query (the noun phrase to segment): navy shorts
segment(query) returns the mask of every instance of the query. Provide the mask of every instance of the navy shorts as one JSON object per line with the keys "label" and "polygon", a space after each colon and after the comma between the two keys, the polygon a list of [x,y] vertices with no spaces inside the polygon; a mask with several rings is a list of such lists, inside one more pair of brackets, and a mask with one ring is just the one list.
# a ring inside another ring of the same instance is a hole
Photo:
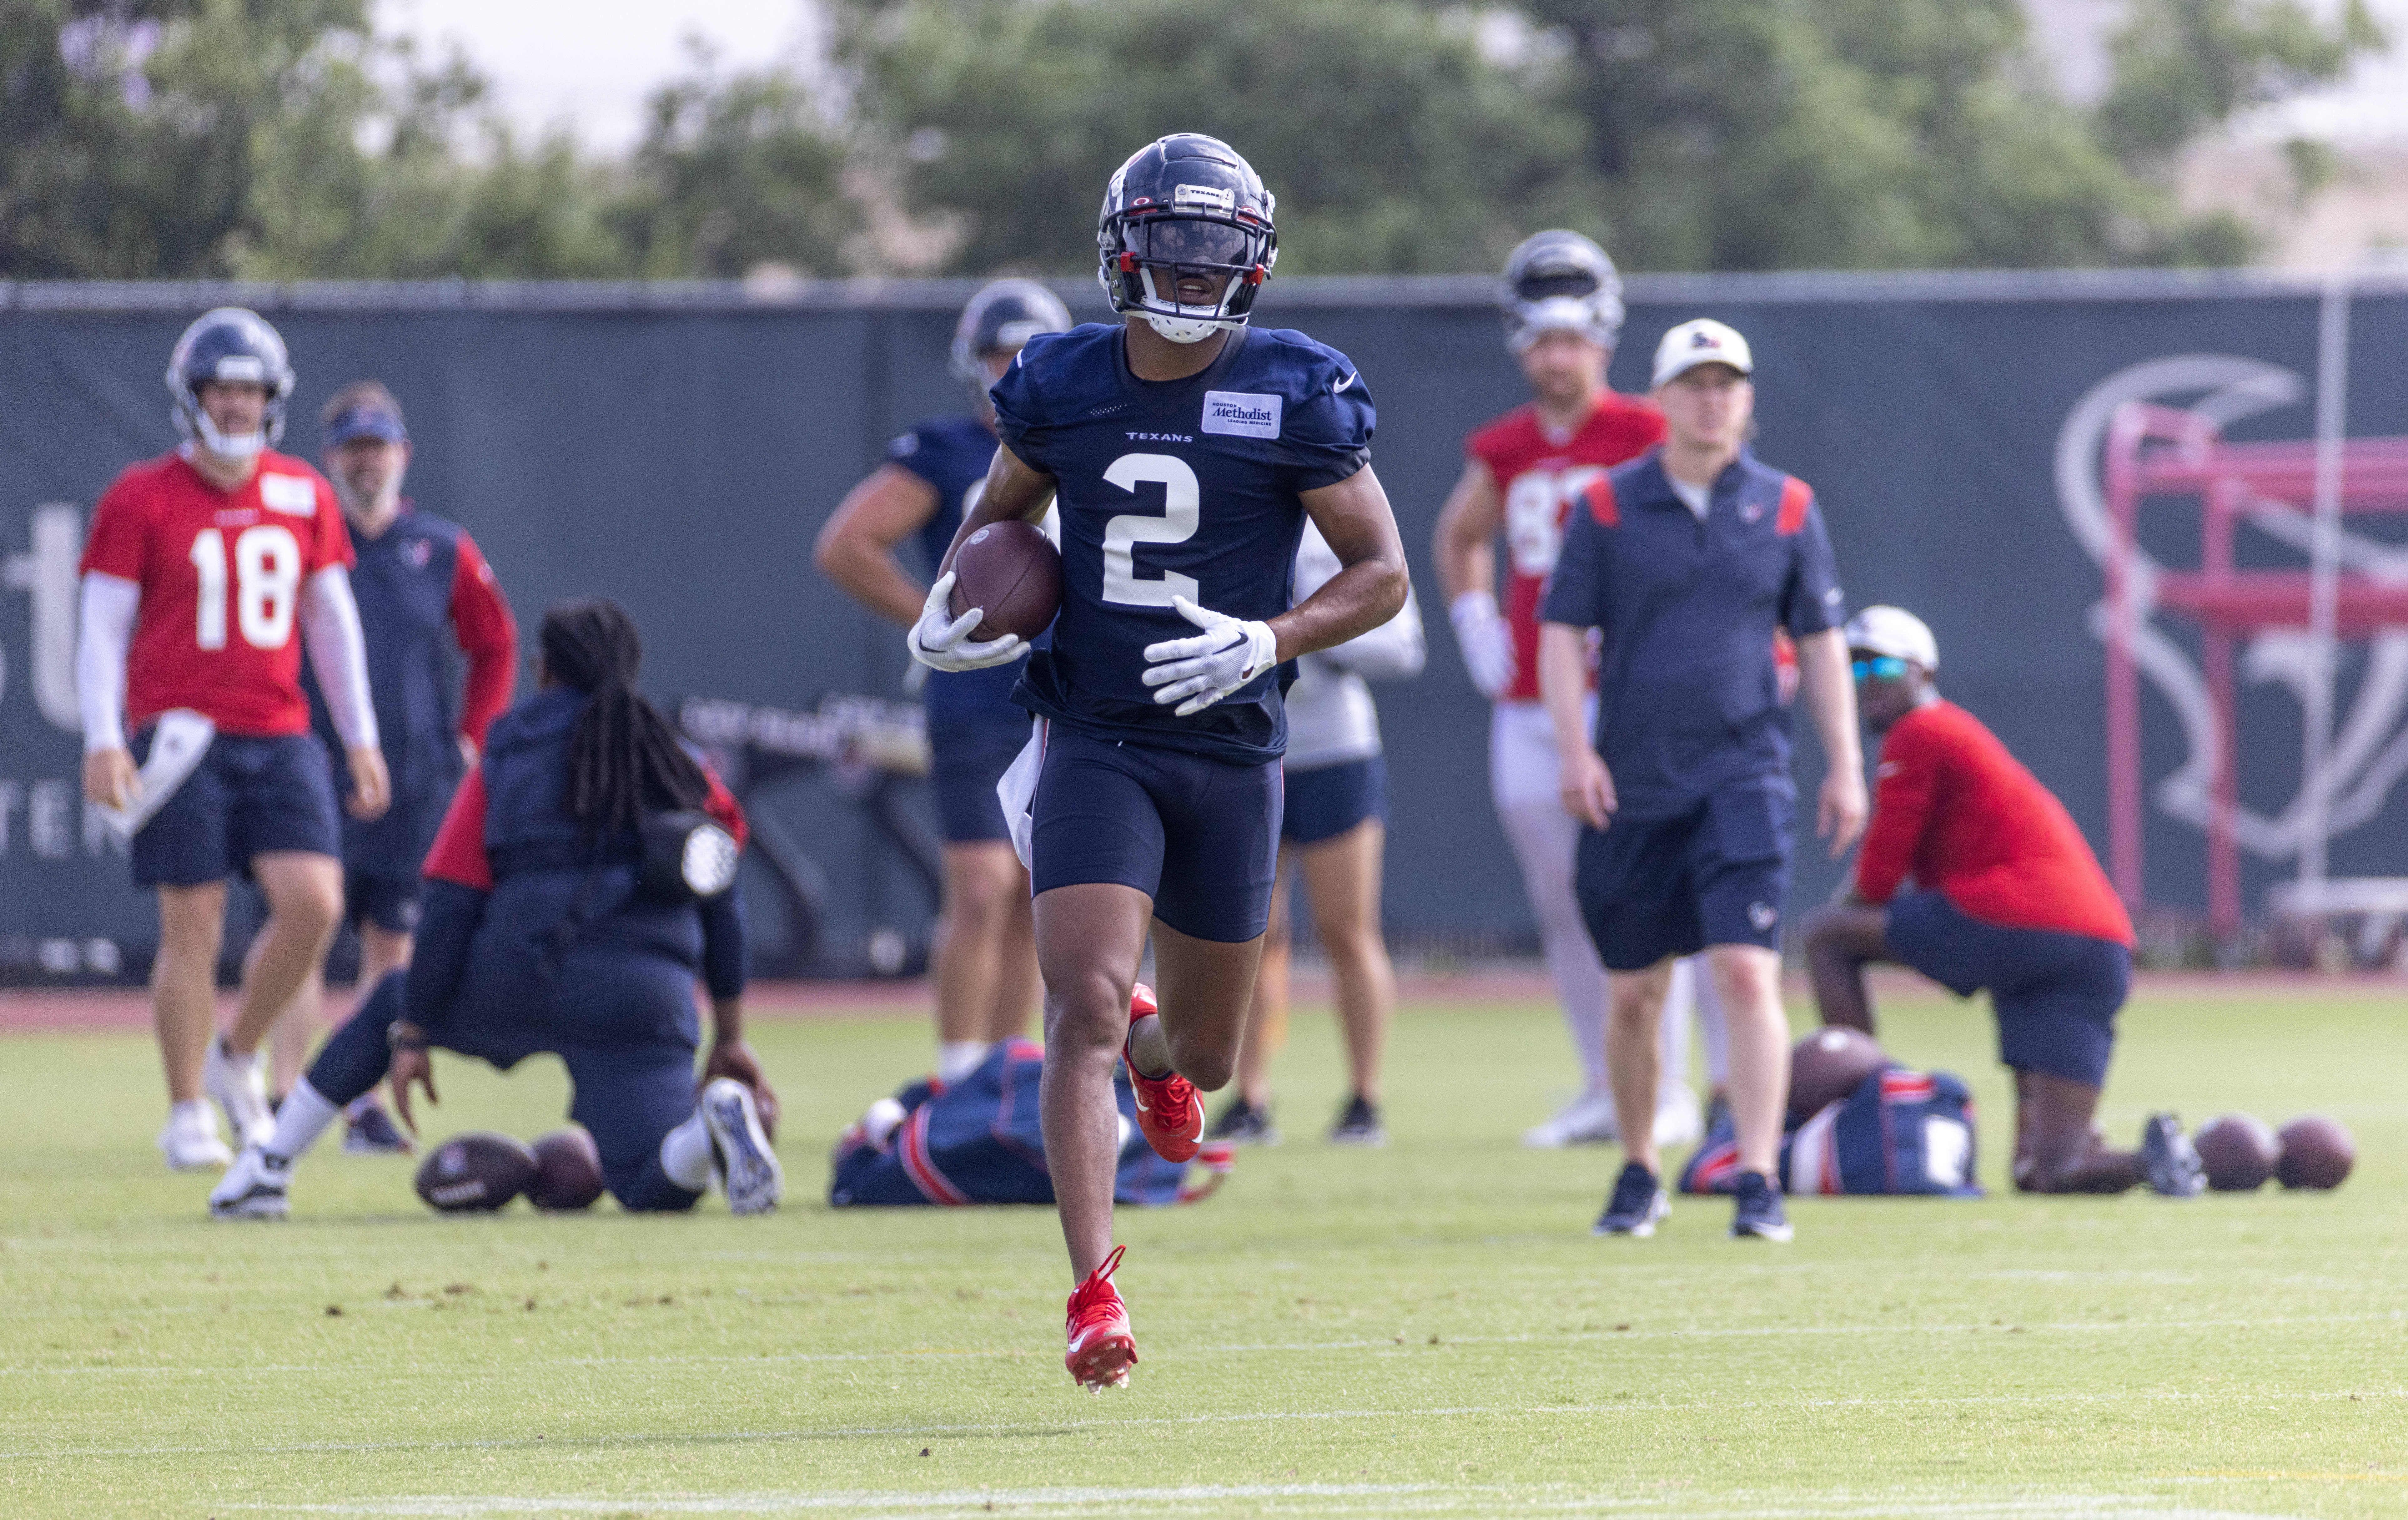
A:
{"label": "navy shorts", "polygon": [[415,933],[421,915],[422,879],[414,874],[407,877],[372,874],[349,869],[345,876],[346,913],[354,925],[372,925],[392,934]]}
{"label": "navy shorts", "polygon": [[1279,763],[1234,764],[1177,751],[1095,738],[1052,724],[1032,804],[1032,891],[1038,894],[1067,885],[1105,882],[1130,886],[1153,897],[1154,917],[1182,934],[1207,940],[1242,944],[1265,933],[1275,879],[1283,802]]}
{"label": "navy shorts", "polygon": [[932,776],[943,838],[949,843],[1009,840],[1010,836],[996,790],[999,780],[1031,738],[1031,721],[1016,708],[1010,716],[969,723],[932,723],[929,733],[932,753]]}
{"label": "navy shorts", "polygon": [[1301,846],[1314,845],[1345,834],[1368,819],[1377,818],[1384,823],[1387,817],[1387,782],[1383,756],[1375,754],[1365,759],[1304,770],[1287,770],[1284,774],[1284,810],[1281,836],[1283,840]]}
{"label": "navy shorts", "polygon": [[1902,895],[1888,905],[1884,938],[1899,959],[1964,997],[1985,988],[1991,992],[2002,1063],[2016,1069],[2038,1071],[2097,1086],[2102,1086],[2114,1039],[2114,1017],[2128,995],[2130,951],[2119,942],[2064,932],[1990,925],[1970,918],[1937,892]]}
{"label": "navy shorts", "polygon": [[[248,872],[252,856],[268,852],[299,851],[340,858],[341,834],[334,789],[320,741],[312,735],[244,737],[215,735],[200,764],[134,838],[130,851],[136,885],[200,885]],[[148,754],[154,727],[136,736],[131,752],[138,765]]]}
{"label": "navy shorts", "polygon": [[1612,971],[1635,971],[1718,944],[1742,944],[1779,949],[1794,801],[1787,789],[1756,784],[1727,787],[1686,814],[1660,819],[1617,819],[1604,831],[1583,829],[1576,858],[1575,894],[1604,966]]}

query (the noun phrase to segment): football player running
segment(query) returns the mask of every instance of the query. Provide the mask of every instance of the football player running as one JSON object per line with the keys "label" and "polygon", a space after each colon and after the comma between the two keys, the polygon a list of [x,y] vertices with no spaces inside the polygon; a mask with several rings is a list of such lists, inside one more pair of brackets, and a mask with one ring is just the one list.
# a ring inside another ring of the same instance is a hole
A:
{"label": "football player running", "polygon": [[[228,307],[202,315],[178,339],[166,373],[176,423],[188,441],[174,452],[129,467],[99,500],[83,560],[77,679],[85,742],[84,794],[131,829],[135,882],[157,889],[162,931],[150,987],[172,1110],[157,1142],[174,1169],[225,1165],[231,1160],[203,1095],[218,1101],[243,1143],[264,1140],[271,1125],[255,1053],[271,1025],[322,958],[343,908],[340,833],[333,781],[299,684],[305,642],[344,750],[353,816],[370,820],[386,810],[389,788],[348,570],[353,554],[333,488],[306,462],[273,452],[295,379],[280,337],[254,312]],[[214,980],[224,919],[226,877],[238,871],[256,881],[270,909],[269,926],[248,964],[234,1027],[214,1036]]]}
{"label": "football player running", "polygon": [[[1026,847],[1045,1005],[1044,1140],[1076,1286],[1068,1305],[1066,1366],[1082,1386],[1124,1384],[1138,1354],[1113,1276],[1112,1193],[1118,1146],[1114,1065],[1127,1064],[1146,1140],[1168,1160],[1191,1158],[1204,1136],[1199,1092],[1229,1082],[1243,1035],[1274,882],[1285,731],[1279,667],[1385,624],[1404,604],[1409,581],[1394,519],[1368,457],[1375,412],[1366,383],[1345,356],[1296,332],[1249,329],[1248,316],[1277,255],[1273,198],[1243,158],[1215,138],[1181,133],[1143,147],[1111,178],[1099,217],[1100,276],[1120,323],[1035,338],[992,391],[1002,445],[908,640],[914,657],[939,669],[977,668],[1021,657],[1020,638],[974,639],[983,609],[951,617],[952,562],[964,538],[988,523],[1060,512],[1064,596],[1051,648],[1032,653],[1013,695],[1043,721],[1004,783],[1007,817]],[[1290,607],[1291,569],[1309,517],[1341,566],[1316,594]],[[1132,1017],[1132,993],[1151,927],[1160,1011]]]}
{"label": "football player running", "polygon": [[[1568,1107],[1525,1133],[1525,1144],[1545,1148],[1614,1140],[1618,1129],[1606,1057],[1608,979],[1574,899],[1572,867],[1581,826],[1561,801],[1555,745],[1538,685],[1539,606],[1559,552],[1570,502],[1611,467],[1637,457],[1663,440],[1664,423],[1653,405],[1612,392],[1606,375],[1624,316],[1619,273],[1600,247],[1577,232],[1551,229],[1526,238],[1507,260],[1502,295],[1507,343],[1529,383],[1534,399],[1482,426],[1466,439],[1467,465],[1439,516],[1434,551],[1459,649],[1475,686],[1491,700],[1490,774],[1493,804],[1521,870],[1552,981],[1583,1069],[1583,1090]],[[1677,966],[1662,1027],[1661,1075],[1654,1127],[1656,1143],[1673,1147],[1696,1140],[1701,1129],[1698,1100],[1686,1079],[1692,999],[1703,1007],[1715,1083],[1720,1086],[1722,1021],[1710,982],[1685,960]],[[1504,607],[1498,607],[1496,540],[1501,532],[1506,546]]]}
{"label": "football player running", "polygon": [[[977,669],[928,673],[924,692],[939,810],[944,834],[944,896],[934,959],[939,1078],[952,1083],[980,1066],[991,1043],[1025,1034],[1039,993],[1026,876],[1010,845],[996,783],[1029,738],[1029,715],[1010,700],[1018,666],[1012,662]],[[973,411],[921,423],[891,442],[886,460],[844,498],[819,535],[813,556],[819,568],[867,607],[910,628],[919,618],[926,589],[897,561],[896,545],[915,538],[932,569],[950,546],[966,510],[978,499],[996,451],[994,411],[986,393],[1031,337],[1069,328],[1068,308],[1048,289],[1029,280],[994,280],[975,294],[958,319],[952,348],[952,372],[972,391]]]}

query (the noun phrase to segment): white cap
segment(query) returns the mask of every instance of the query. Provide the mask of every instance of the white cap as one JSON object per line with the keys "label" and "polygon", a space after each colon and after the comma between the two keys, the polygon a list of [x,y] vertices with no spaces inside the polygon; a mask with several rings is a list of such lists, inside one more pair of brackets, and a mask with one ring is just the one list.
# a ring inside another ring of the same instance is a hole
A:
{"label": "white cap", "polygon": [[1845,625],[1844,636],[1848,649],[1899,658],[1923,668],[1928,673],[1936,675],[1939,666],[1936,639],[1928,625],[1912,613],[1893,606],[1878,605],[1863,609]]}
{"label": "white cap", "polygon": [[1727,364],[1743,376],[1753,375],[1752,354],[1746,339],[1729,325],[1709,319],[1697,319],[1677,325],[1665,335],[1655,354],[1652,386],[1660,387],[1690,369],[1708,363]]}

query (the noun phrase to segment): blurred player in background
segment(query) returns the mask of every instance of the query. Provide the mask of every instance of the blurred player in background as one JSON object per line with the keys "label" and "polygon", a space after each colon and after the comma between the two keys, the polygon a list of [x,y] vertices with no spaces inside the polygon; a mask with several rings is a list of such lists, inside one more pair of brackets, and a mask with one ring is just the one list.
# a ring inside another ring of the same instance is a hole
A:
{"label": "blurred player in background", "polygon": [[[926,672],[925,701],[938,804],[944,834],[945,894],[934,953],[939,1079],[952,1082],[978,1066],[992,1042],[1025,1034],[1039,996],[1027,877],[1011,847],[995,785],[1029,738],[1029,715],[1010,698],[1019,667],[1009,663],[980,669]],[[1032,280],[995,280],[976,293],[959,317],[952,348],[952,371],[974,395],[973,412],[924,422],[892,441],[886,460],[841,501],[817,538],[817,566],[864,605],[908,628],[917,622],[926,592],[896,558],[896,545],[915,538],[933,572],[982,490],[996,450],[994,412],[986,393],[1033,336],[1068,330],[1070,318],[1060,299]]]}
{"label": "blurred player in background", "polygon": [[[1113,1283],[1112,1198],[1119,1141],[1112,1073],[1125,1060],[1147,1141],[1168,1161],[1191,1159],[1204,1138],[1201,1089],[1223,1087],[1235,1070],[1268,915],[1281,820],[1280,760],[1287,740],[1278,667],[1383,624],[1404,606],[1408,579],[1389,505],[1368,462],[1375,409],[1352,362],[1297,333],[1247,328],[1252,305],[1276,257],[1273,199],[1247,163],[1217,139],[1182,133],[1145,146],[1111,177],[1098,221],[1099,274],[1121,322],[1034,340],[992,391],[1002,445],[909,638],[914,657],[939,669],[980,668],[1022,657],[1020,638],[973,639],[983,609],[951,615],[952,565],[964,538],[990,522],[1036,521],[1058,499],[1064,595],[1051,649],[1032,654],[1014,695],[1044,721],[1005,782],[1007,821],[1026,837],[1046,1015],[1042,1130],[1077,1287],[1068,1304],[1066,1366],[1082,1386],[1118,1384],[1137,1357],[1125,1309]],[[1309,516],[1341,565],[1315,595],[1291,607],[1293,564]],[[1151,925],[1160,1012],[1133,1017],[1132,997]]]}
{"label": "blurred player in background", "polygon": [[[352,553],[333,490],[307,463],[273,452],[295,378],[280,335],[253,312],[227,307],[202,315],[178,339],[166,373],[176,423],[188,440],[176,452],[128,468],[98,502],[83,560],[77,677],[85,743],[84,793],[131,824],[134,881],[157,890],[162,928],[150,987],[172,1111],[158,1142],[172,1169],[223,1165],[230,1159],[203,1095],[218,1101],[243,1144],[264,1139],[270,1122],[256,1051],[274,1020],[322,960],[343,910],[340,831],[334,788],[299,681],[304,641],[344,749],[353,816],[371,820],[386,810],[388,784],[348,566]],[[239,872],[257,882],[271,917],[246,971],[235,1025],[216,1035],[214,979],[224,923],[226,877]],[[158,744],[160,765],[136,775]]]}
{"label": "blurred player in background", "polygon": [[[1575,232],[1557,230],[1534,234],[1512,251],[1503,275],[1506,338],[1534,393],[1532,401],[1483,426],[1467,439],[1468,462],[1439,517],[1434,552],[1460,651],[1475,685],[1493,701],[1489,779],[1498,816],[1519,865],[1553,983],[1583,1068],[1583,1090],[1568,1107],[1525,1134],[1525,1143],[1546,1148],[1614,1139],[1618,1128],[1606,1056],[1607,976],[1583,923],[1571,883],[1580,823],[1564,810],[1554,739],[1538,685],[1539,606],[1558,554],[1571,501],[1609,468],[1639,456],[1663,438],[1663,422],[1650,404],[1612,393],[1605,377],[1624,316],[1619,274],[1600,247]],[[1698,1100],[1686,1079],[1693,985],[1706,1009],[1710,1054],[1720,1054],[1722,1025],[1709,988],[1684,964],[1668,996],[1659,1091],[1652,1106],[1657,1144],[1684,1145],[1701,1133]],[[1500,531],[1506,542],[1507,602],[1498,606],[1496,545]]]}
{"label": "blurred player in background", "polygon": [[[1289,999],[1290,890],[1299,869],[1310,896],[1318,938],[1328,959],[1349,1061],[1352,1090],[1327,1137],[1333,1143],[1377,1146],[1387,1139],[1381,1111],[1381,1057],[1396,998],[1395,975],[1383,938],[1381,893],[1387,816],[1387,778],[1376,708],[1367,681],[1416,676],[1426,664],[1426,640],[1418,606],[1409,591],[1405,608],[1386,624],[1342,645],[1303,656],[1284,700],[1290,735],[1283,767],[1283,797],[1280,871],[1237,1076],[1238,1095],[1213,1124],[1212,1138],[1256,1143],[1277,1142],[1270,1109],[1269,1064],[1286,1035]],[[1303,601],[1336,574],[1340,563],[1310,523],[1297,558],[1294,595]]]}
{"label": "blurred player in background", "polygon": [[2002,1062],[2014,1071],[2017,1109],[2013,1180],[2019,1192],[2116,1193],[2144,1183],[2162,1196],[2191,1197],[2203,1185],[2200,1158],[2172,1114],[2149,1115],[2138,1152],[2110,1150],[2093,1127],[2114,1038],[2114,1019],[2128,994],[2133,933],[2127,912],[2065,808],[1977,719],[1937,692],[1937,641],[1922,620],[1895,607],[1866,608],[1845,628],[1864,721],[1883,740],[1871,818],[1847,898],[1809,915],[1802,930],[1822,1019],[1873,1033],[1874,1016],[1862,968],[1873,961],[1908,964],[1962,997],[1990,989]]}
{"label": "blurred player in background", "polygon": [[[538,1053],[559,1055],[572,1083],[571,1117],[593,1135],[607,1187],[629,1212],[683,1212],[716,1182],[736,1214],[767,1212],[781,1200],[783,1176],[767,1137],[778,1102],[743,1035],[744,918],[734,881],[746,827],[740,808],[636,686],[642,653],[636,624],[614,601],[596,597],[554,604],[540,622],[536,692],[492,724],[486,754],[457,791],[425,865],[425,911],[410,967],[385,976],[324,1048],[279,1110],[272,1134],[244,1151],[209,1197],[213,1218],[285,1218],[293,1164],[348,1105],[389,1076],[396,1110],[412,1127],[411,1088],[437,1101],[428,1051],[437,1046],[507,1068]],[[710,995],[715,1036],[697,1080],[696,980]]]}
{"label": "blurred player in background", "polygon": [[[490,723],[507,706],[515,676],[517,636],[509,607],[479,547],[461,525],[420,509],[401,495],[412,451],[400,403],[377,380],[358,380],[337,390],[321,411],[322,458],[344,510],[355,555],[351,580],[361,619],[378,724],[392,784],[392,805],[380,819],[346,821],[342,836],[346,911],[360,933],[361,957],[356,984],[365,996],[389,971],[407,964],[420,909],[420,868],[460,779],[475,762]],[[315,967],[274,1036],[272,1089],[280,1098],[297,1076],[319,1025],[323,991],[322,966]],[[409,1144],[371,1096],[359,1100],[347,1116],[346,1149],[405,1152]],[[333,753],[340,754],[339,738],[322,691],[306,680],[315,729]],[[468,662],[464,689],[455,700],[447,629]]]}
{"label": "blurred player in background", "polygon": [[[1845,610],[1826,531],[1808,485],[1757,462],[1745,445],[1752,428],[1752,355],[1740,333],[1702,319],[1675,326],[1657,347],[1653,394],[1668,423],[1665,446],[1589,485],[1575,507],[1543,608],[1540,681],[1559,748],[1565,805],[1585,824],[1575,875],[1580,905],[1612,982],[1608,1034],[1612,1075],[1624,1112],[1655,1095],[1660,1019],[1675,959],[1704,950],[1729,1027],[1729,1097],[1740,1150],[1732,1236],[1786,1241],[1792,1233],[1774,1180],[1786,1094],[1789,1038],[1780,996],[1780,930],[1795,801],[1789,727],[1773,639],[1778,627],[1794,638],[1801,689],[1829,767],[1818,797],[1817,826],[1837,857],[1861,830],[1866,806],[1850,672],[1840,624]],[[1598,1233],[1648,1235],[1670,1206],[1653,1138],[1625,1132],[1626,1163],[1598,1225]],[[1589,630],[1604,633],[1594,718],[1586,707]]]}

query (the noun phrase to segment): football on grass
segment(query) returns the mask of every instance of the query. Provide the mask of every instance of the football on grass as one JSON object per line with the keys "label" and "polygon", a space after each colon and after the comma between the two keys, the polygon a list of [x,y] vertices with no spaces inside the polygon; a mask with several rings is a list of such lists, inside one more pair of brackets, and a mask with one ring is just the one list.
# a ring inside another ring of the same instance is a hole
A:
{"label": "football on grass", "polygon": [[2356,1156],[2355,1142],[2347,1130],[2336,1121],[2319,1116],[2307,1116],[2290,1122],[2278,1132],[2282,1148],[2277,1175],[2284,1188],[2329,1189],[2339,1186],[2352,1169]]}
{"label": "football on grass", "polygon": [[1830,1103],[1846,1098],[1870,1076],[1887,1066],[1887,1057],[1872,1037],[1854,1028],[1831,1025],[1797,1042],[1792,1051],[1788,1111],[1792,1123],[1801,1123]]}
{"label": "football on grass", "polygon": [[2209,1121],[2193,1136],[2193,1143],[2201,1160],[2210,1188],[2218,1191],[2249,1191],[2257,1189],[2274,1175],[2283,1148],[2272,1127],[2247,1114],[2225,1114]]}
{"label": "football on grass", "polygon": [[467,1132],[437,1144],[418,1169],[414,1186],[422,1199],[437,1212],[484,1212],[501,1209],[531,1186],[538,1173],[537,1156],[529,1147],[514,1138],[492,1132]]}
{"label": "football on grass", "polygon": [[545,1134],[532,1144],[538,1170],[526,1192],[537,1208],[547,1211],[576,1211],[589,1208],[603,1191],[604,1182],[598,1152],[591,1134],[581,1126],[572,1126]]}
{"label": "football on grass", "polygon": [[1059,553],[1038,526],[1023,521],[1008,521],[985,525],[969,536],[955,557],[953,567],[956,580],[949,599],[949,610],[956,619],[973,608],[983,609],[983,619],[971,637],[982,642],[1011,634],[1032,640],[1049,628],[1060,607],[1062,583]]}

